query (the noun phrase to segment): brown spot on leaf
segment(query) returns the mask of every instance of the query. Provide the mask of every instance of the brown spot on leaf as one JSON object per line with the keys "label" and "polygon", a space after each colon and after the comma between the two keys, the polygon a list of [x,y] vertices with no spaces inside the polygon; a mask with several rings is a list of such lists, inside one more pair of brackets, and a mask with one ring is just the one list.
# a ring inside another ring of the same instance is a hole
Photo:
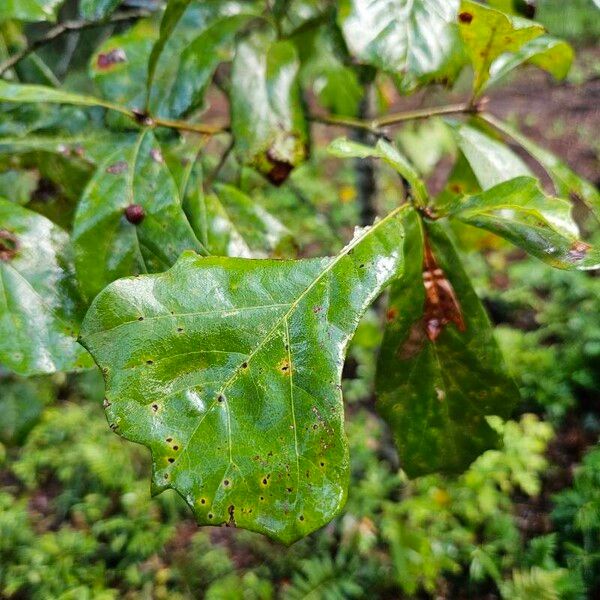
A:
{"label": "brown spot on leaf", "polygon": [[97,62],[97,68],[104,70],[110,68],[115,64],[122,63],[127,61],[127,56],[125,52],[122,48],[116,48],[106,53],[102,53],[98,55]]}
{"label": "brown spot on leaf", "polygon": [[398,348],[395,355],[401,360],[408,360],[420,353],[425,344],[426,336],[422,322],[420,321],[413,324],[407,337]]}
{"label": "brown spot on leaf", "polygon": [[15,256],[18,249],[18,241],[16,236],[12,233],[4,229],[0,229],[0,260],[7,261],[11,259]]}
{"label": "brown spot on leaf", "polygon": [[470,24],[473,20],[473,15],[466,11],[464,11],[460,13],[458,17],[460,22],[464,24]]}
{"label": "brown spot on leaf", "polygon": [[426,296],[423,320],[427,336],[431,342],[435,342],[447,324],[454,323],[460,332],[464,332],[466,328],[460,305],[451,283],[446,277],[444,272],[439,266],[428,242],[426,240],[423,273],[423,281],[426,292]]}
{"label": "brown spot on leaf", "polygon": [[229,519],[229,520],[226,524],[227,527],[236,527],[235,517],[234,516],[235,511],[235,507],[233,504],[228,507]]}
{"label": "brown spot on leaf", "polygon": [[164,159],[161,150],[158,148],[153,148],[150,152],[150,157],[151,155],[152,160],[160,164],[164,164]]}
{"label": "brown spot on leaf", "polygon": [[590,245],[582,241],[576,241],[571,247],[568,254],[571,261],[577,262],[583,260],[591,248]]}
{"label": "brown spot on leaf", "polygon": [[279,370],[285,375],[289,375],[291,371],[291,367],[288,359],[283,359],[279,364]]}
{"label": "brown spot on leaf", "polygon": [[389,308],[386,314],[386,318],[387,322],[392,322],[397,317],[398,313],[398,309],[394,307],[390,307],[392,308]]}
{"label": "brown spot on leaf", "polygon": [[129,164],[125,161],[119,161],[111,165],[106,168],[106,172],[110,174],[118,174],[122,173],[127,170]]}
{"label": "brown spot on leaf", "polygon": [[279,187],[286,180],[293,169],[293,165],[287,162],[274,157],[270,149],[266,154],[266,158],[272,166],[267,175],[270,182]]}
{"label": "brown spot on leaf", "polygon": [[125,216],[128,221],[133,224],[137,225],[143,221],[145,217],[145,212],[142,206],[138,204],[132,204],[127,206],[125,210]]}

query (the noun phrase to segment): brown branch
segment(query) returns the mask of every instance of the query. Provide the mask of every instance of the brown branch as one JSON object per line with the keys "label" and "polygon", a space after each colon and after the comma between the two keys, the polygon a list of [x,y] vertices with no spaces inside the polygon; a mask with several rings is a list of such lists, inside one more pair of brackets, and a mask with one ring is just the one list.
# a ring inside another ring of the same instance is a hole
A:
{"label": "brown branch", "polygon": [[25,58],[40,48],[68,33],[115,24],[149,16],[152,13],[143,9],[137,9],[128,11],[118,12],[107,18],[99,21],[73,20],[63,22],[50,29],[45,35],[35,40],[18,52],[14,54],[0,64],[0,77]]}

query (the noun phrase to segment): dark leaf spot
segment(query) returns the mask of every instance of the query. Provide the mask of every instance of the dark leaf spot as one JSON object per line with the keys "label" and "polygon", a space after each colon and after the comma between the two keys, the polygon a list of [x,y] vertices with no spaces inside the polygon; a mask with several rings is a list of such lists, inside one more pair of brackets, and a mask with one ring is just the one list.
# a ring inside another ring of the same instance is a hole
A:
{"label": "dark leaf spot", "polygon": [[167,439],[166,437],[166,442],[170,443],[170,441],[171,443],[173,438],[169,437]]}
{"label": "dark leaf spot", "polygon": [[466,11],[464,11],[459,14],[459,21],[462,23],[466,24],[470,24],[473,20],[473,15]]}
{"label": "dark leaf spot", "polygon": [[386,314],[386,318],[387,322],[391,322],[395,320],[395,319],[398,315],[398,311],[396,307],[392,307],[390,308],[389,308]]}
{"label": "dark leaf spot", "polygon": [[164,159],[161,150],[158,148],[153,148],[150,152],[150,157],[151,155],[152,160],[160,164],[164,164]]}
{"label": "dark leaf spot", "polygon": [[207,501],[203,498],[202,497],[200,501],[203,506],[206,502]]}
{"label": "dark leaf spot", "polygon": [[127,170],[129,164],[125,161],[119,161],[107,167],[106,170],[107,173],[115,175],[116,174],[120,174]]}
{"label": "dark leaf spot", "polygon": [[141,223],[145,217],[145,212],[142,206],[138,204],[132,204],[127,206],[125,210],[125,214],[127,221],[135,225]]}
{"label": "dark leaf spot", "polygon": [[153,364],[153,360],[150,360],[150,359],[146,361],[146,364],[151,365]]}
{"label": "dark leaf spot", "polygon": [[590,245],[586,243],[581,241],[576,241],[571,247],[568,254],[570,259],[575,262],[583,260],[589,251],[591,247]]}
{"label": "dark leaf spot", "polygon": [[304,521],[304,516],[302,515],[300,515],[299,518],[300,521]]}
{"label": "dark leaf spot", "polygon": [[178,445],[173,445],[173,447],[172,447],[174,451],[176,451],[180,448],[179,447]]}
{"label": "dark leaf spot", "polygon": [[126,62],[127,58],[126,54],[124,50],[120,48],[116,48],[106,53],[102,53],[98,55],[97,62],[97,67],[100,69],[107,69],[111,67],[116,64]]}
{"label": "dark leaf spot", "polygon": [[157,411],[159,407],[158,406],[155,402],[153,405],[152,403],[152,408],[155,413]]}
{"label": "dark leaf spot", "polygon": [[175,461],[176,460],[172,457],[169,457],[168,460],[169,463],[174,463]]}
{"label": "dark leaf spot", "polygon": [[223,485],[226,487],[228,487],[230,485],[230,481],[226,479],[223,481]]}
{"label": "dark leaf spot", "polygon": [[18,247],[18,242],[16,236],[10,232],[6,230],[2,229],[0,232],[0,260],[7,261],[13,258],[16,254]]}
{"label": "dark leaf spot", "polygon": [[266,155],[266,157],[272,166],[267,175],[270,182],[277,186],[279,186],[286,180],[293,169],[293,165],[288,162],[280,160],[273,156],[272,152],[269,150]]}

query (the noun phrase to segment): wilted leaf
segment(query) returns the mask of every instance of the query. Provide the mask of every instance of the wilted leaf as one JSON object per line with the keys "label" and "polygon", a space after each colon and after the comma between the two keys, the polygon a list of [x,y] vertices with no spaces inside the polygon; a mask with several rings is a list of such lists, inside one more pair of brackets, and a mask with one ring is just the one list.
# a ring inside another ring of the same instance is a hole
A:
{"label": "wilted leaf", "polygon": [[308,128],[304,113],[298,80],[299,61],[294,46],[288,41],[274,41],[267,35],[255,35],[238,44],[233,64],[231,91],[232,115],[232,128],[236,150],[241,162],[254,166],[274,184],[280,184],[286,179],[293,168],[305,160],[307,155]]}
{"label": "wilted leaf", "polygon": [[509,416],[518,395],[517,388],[505,371],[503,359],[494,338],[490,323],[453,246],[440,226],[434,223],[427,227],[428,251],[424,251],[423,230],[416,213],[412,212],[405,222],[406,237],[404,253],[408,258],[402,278],[392,285],[387,316],[388,321],[377,366],[376,385],[378,396],[378,408],[390,427],[399,450],[402,468],[412,477],[439,471],[453,474],[462,471],[481,453],[497,444],[497,435],[484,418],[488,415]]}
{"label": "wilted leaf", "polygon": [[147,445],[153,452],[153,484],[156,492],[174,487],[192,507],[200,525],[230,524],[263,533],[288,544],[327,523],[344,505],[349,475],[348,449],[344,429],[340,379],[346,347],[364,310],[389,280],[395,276],[402,264],[402,209],[398,209],[360,234],[337,257],[302,260],[255,260],[216,257],[202,258],[186,252],[171,270],[163,274],[122,280],[110,285],[95,300],[86,317],[81,338],[105,374],[107,415],[113,429],[128,439]]}
{"label": "wilted leaf", "polygon": [[397,76],[403,91],[409,91],[420,83],[443,78],[455,73],[462,64],[462,53],[456,23],[460,0],[343,0],[339,3],[338,20],[350,52],[360,60]]}
{"label": "wilted leaf", "polygon": [[579,231],[571,216],[571,205],[568,201],[547,196],[541,189],[536,179],[529,177],[519,177],[497,185],[482,193],[457,200],[456,205],[450,212],[451,216],[469,224],[488,230],[507,239],[533,255],[557,268],[570,269],[594,269],[600,267],[600,252],[579,239]]}
{"label": "wilted leaf", "polygon": [[78,331],[82,308],[72,269],[68,237],[66,233],[44,217],[6,200],[0,200],[0,363],[21,375],[27,375],[75,370],[91,366],[91,358],[75,341]]}
{"label": "wilted leaf", "polygon": [[473,88],[476,94],[480,94],[490,76],[490,68],[493,62],[501,55],[507,52],[517,53],[525,43],[545,33],[543,26],[519,17],[507,15],[499,11],[470,0],[462,0],[459,16],[460,31],[467,48],[475,73]]}
{"label": "wilted leaf", "polygon": [[122,276],[166,269],[175,262],[181,252],[187,249],[202,251],[202,246],[195,236],[182,210],[176,185],[163,159],[160,147],[152,133],[145,129],[131,145],[119,148],[101,163],[83,194],[75,218],[73,232],[76,268],[84,293],[91,299],[110,282]]}

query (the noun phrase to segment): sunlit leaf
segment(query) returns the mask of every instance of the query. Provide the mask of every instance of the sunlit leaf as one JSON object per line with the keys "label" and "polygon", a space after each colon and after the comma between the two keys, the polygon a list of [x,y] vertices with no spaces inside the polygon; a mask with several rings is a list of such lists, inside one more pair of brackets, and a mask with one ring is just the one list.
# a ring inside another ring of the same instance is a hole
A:
{"label": "sunlit leaf", "polygon": [[100,163],[81,199],[75,218],[73,232],[76,268],[84,292],[90,300],[110,282],[122,276],[166,269],[175,262],[181,252],[187,249],[202,251],[202,246],[195,236],[181,207],[178,191],[170,172],[164,163],[160,147],[152,133],[147,130],[141,133],[132,145],[119,148]]}
{"label": "sunlit leaf", "polygon": [[281,184],[288,176],[292,169],[303,161],[307,155],[308,130],[298,83],[299,63],[294,45],[286,41],[273,41],[269,36],[256,34],[238,44],[233,64],[231,91],[232,113],[232,127],[236,151],[241,161],[254,167],[276,184]]}
{"label": "sunlit leaf", "polygon": [[462,64],[462,52],[456,28],[459,0],[343,0],[339,3],[338,20],[350,52],[360,60],[397,76],[403,90],[408,91],[420,83],[443,78],[455,72]]}
{"label": "sunlit leaf", "polygon": [[378,409],[390,427],[399,450],[402,468],[412,477],[439,471],[453,474],[462,471],[481,453],[496,445],[498,437],[485,418],[488,414],[507,418],[518,397],[517,388],[505,371],[503,359],[494,338],[490,323],[453,246],[440,226],[434,223],[427,227],[428,252],[424,251],[424,232],[414,211],[406,221],[406,238],[404,252],[407,258],[404,274],[391,288],[386,327],[377,367],[376,386],[378,394]]}
{"label": "sunlit leaf", "polygon": [[349,473],[348,449],[344,429],[340,379],[346,347],[365,308],[402,266],[402,209],[398,209],[361,233],[336,257],[301,260],[255,260],[215,257],[202,258],[186,252],[172,269],[163,274],[121,280],[110,285],[96,298],[85,319],[81,338],[102,369],[106,380],[106,411],[113,430],[127,438],[150,447],[153,457],[153,483],[155,492],[174,487],[192,507],[200,525],[229,524],[261,532],[288,544],[324,525],[339,512],[345,502]]}
{"label": "sunlit leaf", "polygon": [[507,15],[499,11],[470,0],[462,0],[459,16],[460,31],[467,48],[475,73],[473,88],[475,93],[479,94],[483,89],[490,76],[490,69],[494,61],[503,54],[507,52],[518,52],[524,44],[542,35],[545,31],[543,26],[519,17]]}
{"label": "sunlit leaf", "polygon": [[75,370],[91,366],[91,358],[76,342],[82,310],[81,299],[75,283],[67,234],[44,217],[6,200],[0,200],[0,363],[21,375],[27,375]]}
{"label": "sunlit leaf", "polygon": [[579,231],[571,216],[572,205],[568,201],[548,196],[542,191],[536,179],[529,177],[519,177],[500,184],[482,193],[458,200],[454,209],[449,212],[455,218],[467,223],[490,231],[505,238],[533,255],[557,268],[570,269],[594,269],[600,267],[600,252],[579,239]]}

